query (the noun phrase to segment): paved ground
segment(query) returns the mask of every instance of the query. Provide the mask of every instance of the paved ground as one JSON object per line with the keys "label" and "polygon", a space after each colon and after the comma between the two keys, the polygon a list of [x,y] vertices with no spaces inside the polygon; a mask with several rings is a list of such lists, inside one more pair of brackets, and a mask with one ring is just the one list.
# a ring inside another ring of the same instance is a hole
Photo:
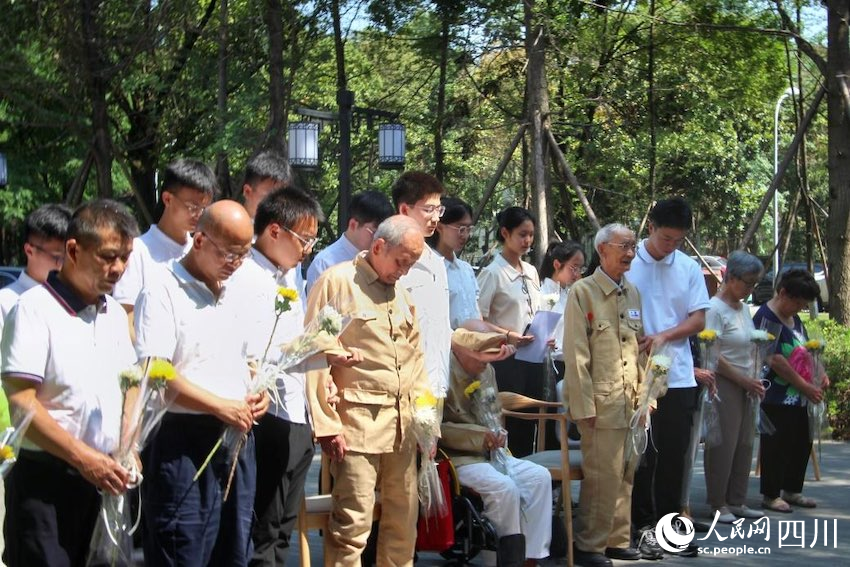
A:
{"label": "paved ground", "polygon": [[[734,526],[718,524],[716,530],[704,541],[698,541],[707,534],[696,534],[696,543],[707,551],[695,559],[669,555],[656,565],[669,567],[691,565],[695,562],[704,567],[725,565],[790,566],[802,567],[806,563],[816,562],[822,565],[850,565],[850,460],[850,443],[824,442],[822,447],[821,480],[816,482],[810,465],[804,493],[816,499],[819,505],[816,509],[796,509],[792,514],[768,513],[769,539],[762,535],[747,536],[747,532],[756,527],[751,520],[744,521],[740,528],[744,536],[731,537]],[[710,511],[705,502],[705,487],[701,453],[694,474],[691,495],[691,504],[695,517],[699,520],[709,522]],[[311,557],[313,566],[322,566],[322,540],[317,532],[310,532],[309,537]],[[758,478],[751,477],[748,506],[760,509],[760,500]],[[417,566],[444,565],[443,559],[437,554],[421,554]],[[317,484],[318,456],[311,470],[308,489],[314,491]],[[760,549],[763,554],[746,554],[722,549],[730,547]],[[296,546],[288,564],[297,566],[299,559],[299,550]],[[566,560],[549,560],[546,565],[564,565]],[[574,499],[578,494],[578,482],[573,485]],[[634,565],[634,562],[614,561],[619,565]],[[824,521],[828,530],[824,533]],[[814,533],[816,522],[818,533]]]}

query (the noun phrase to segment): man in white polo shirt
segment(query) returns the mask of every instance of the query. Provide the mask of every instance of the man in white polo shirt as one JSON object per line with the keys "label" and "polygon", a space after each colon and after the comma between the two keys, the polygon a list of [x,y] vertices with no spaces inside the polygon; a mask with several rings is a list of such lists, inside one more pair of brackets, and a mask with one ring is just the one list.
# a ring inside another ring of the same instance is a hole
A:
{"label": "man in white polo shirt", "polygon": [[[242,306],[229,301],[225,283],[250,252],[253,232],[250,219],[244,208],[236,201],[220,201],[208,207],[198,222],[191,250],[180,260],[169,263],[167,275],[143,291],[137,304],[135,325],[139,358],[160,357],[172,361],[178,375],[168,387],[176,392],[176,399],[144,454],[146,477],[142,487],[142,504],[145,518],[144,549],[147,565],[209,565],[246,566],[251,555],[250,532],[256,476],[252,423],[264,414],[269,404],[267,395],[249,395],[250,377],[244,351],[245,329],[240,326]],[[228,500],[222,503],[231,468],[233,448],[243,433],[247,436],[237,459]],[[220,447],[199,475],[202,465],[226,428],[232,433],[231,442]]]}
{"label": "man in white polo shirt", "polygon": [[351,261],[361,251],[368,249],[371,244],[374,233],[378,225],[394,213],[387,197],[378,191],[369,190],[358,193],[352,197],[349,209],[350,217],[346,231],[333,243],[319,252],[312,261],[307,271],[306,291],[308,295],[317,278],[328,268],[339,263]]}
{"label": "man in white polo shirt", "polygon": [[20,411],[35,410],[17,461],[6,481],[7,521],[4,528],[6,548],[2,558],[8,567],[83,565],[100,508],[99,490],[117,494],[126,490],[129,473],[108,455],[118,444],[122,399],[117,376],[137,360],[127,330],[127,314],[108,294],[122,275],[139,228],[130,213],[116,201],[100,200],[82,205],[74,214],[67,233],[64,264],[59,272],[51,272],[46,282],[25,292],[10,313],[2,335],[2,380],[12,408]]}
{"label": "man in white polo shirt", "polygon": [[[692,210],[684,199],[677,197],[657,202],[649,214],[649,237],[641,242],[626,277],[640,291],[647,348],[657,349],[666,343],[675,349],[675,359],[668,375],[668,391],[658,402],[657,410],[652,414],[651,441],[635,474],[632,496],[632,528],[638,530],[638,548],[645,559],[661,559],[660,547],[653,545],[652,531],[660,518],[669,513],[681,513],[682,484],[686,473],[684,456],[689,446],[693,415],[696,408],[698,390],[688,338],[704,328],[709,299],[702,273],[697,263],[679,250],[692,224]],[[692,546],[679,555],[696,556],[696,547]]]}
{"label": "man in white polo shirt", "polygon": [[163,177],[161,199],[162,213],[158,222],[150,226],[149,230],[135,241],[133,255],[125,273],[113,292],[113,296],[131,315],[139,295],[144,288],[151,285],[156,274],[169,261],[180,258],[191,248],[192,242],[190,233],[194,232],[200,216],[213,199],[218,190],[216,179],[212,170],[204,162],[188,159],[180,159],[166,166]]}
{"label": "man in white polo shirt", "polygon": [[[415,305],[419,307],[416,312],[421,332],[423,353],[432,393],[438,398],[445,398],[448,388],[452,330],[450,320],[448,277],[443,258],[428,245],[410,271],[398,281],[410,294]],[[443,185],[432,175],[418,171],[403,172],[392,187],[392,198],[398,213],[411,218],[420,226],[424,238],[431,237],[445,209],[441,202],[441,197],[445,192]]]}

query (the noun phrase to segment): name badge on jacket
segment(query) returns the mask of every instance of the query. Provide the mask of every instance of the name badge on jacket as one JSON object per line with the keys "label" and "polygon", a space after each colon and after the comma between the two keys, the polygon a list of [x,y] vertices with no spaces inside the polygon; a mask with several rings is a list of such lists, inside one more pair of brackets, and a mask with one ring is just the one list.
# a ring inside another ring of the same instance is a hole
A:
{"label": "name badge on jacket", "polygon": [[639,320],[640,318],[640,310],[636,309],[629,309],[628,311],[628,315],[629,319],[634,320]]}

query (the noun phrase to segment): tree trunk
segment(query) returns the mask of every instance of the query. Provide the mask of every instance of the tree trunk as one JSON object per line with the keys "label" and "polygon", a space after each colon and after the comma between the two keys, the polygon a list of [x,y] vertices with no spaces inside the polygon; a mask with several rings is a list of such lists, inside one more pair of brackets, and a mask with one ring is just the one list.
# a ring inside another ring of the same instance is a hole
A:
{"label": "tree trunk", "polygon": [[655,70],[655,0],[650,0],[650,20],[648,54],[648,72],[647,101],[649,120],[650,145],[649,150],[648,183],[650,202],[654,202],[656,198],[656,169],[657,151],[656,128],[657,120],[656,113],[654,72]]}
{"label": "tree trunk", "polygon": [[92,150],[97,177],[97,193],[99,197],[112,198],[113,188],[111,172],[113,159],[113,149],[109,126],[109,117],[107,100],[109,77],[101,55],[104,48],[100,26],[98,19],[99,2],[92,0],[80,0],[80,18],[83,34],[83,52],[86,88],[90,99],[93,136]]}
{"label": "tree trunk", "polygon": [[[229,0],[221,0],[219,16],[218,57],[218,86],[217,109],[219,141],[225,140],[226,128],[228,119],[227,113],[228,59],[228,52],[227,48],[228,36],[228,22]],[[228,156],[226,148],[222,148],[217,152],[216,167],[216,175],[223,198],[230,198],[239,192],[233,190],[231,183]]]}
{"label": "tree trunk", "polygon": [[285,143],[287,124],[287,118],[285,111],[284,59],[283,54],[284,43],[282,6],[280,0],[266,0],[264,17],[268,32],[269,51],[268,56],[269,88],[270,116],[268,128],[266,134],[265,146],[283,152],[286,148]]}
{"label": "tree trunk", "polygon": [[538,224],[535,234],[533,258],[535,264],[539,264],[545,253],[550,235],[551,217],[548,204],[549,182],[548,175],[549,157],[546,148],[546,130],[549,126],[549,109],[548,84],[545,72],[545,52],[547,37],[542,18],[537,12],[534,0],[527,0],[523,3],[526,34],[525,42],[527,62],[526,90],[527,94],[527,116],[530,127],[530,191],[532,212],[537,218]]}
{"label": "tree trunk", "polygon": [[441,18],[441,29],[439,41],[439,75],[436,116],[434,127],[434,155],[435,165],[434,174],[436,178],[442,182],[445,176],[443,139],[446,107],[446,90],[449,44],[450,19],[448,9],[440,10]]}
{"label": "tree trunk", "polygon": [[828,247],[833,264],[829,273],[830,281],[830,313],[832,318],[845,325],[850,324],[850,237],[848,219],[850,215],[850,120],[847,115],[841,89],[841,76],[850,76],[850,44],[848,40],[848,22],[850,18],[850,3],[846,0],[829,0],[826,4],[828,12],[827,27],[828,44],[827,51],[827,77],[828,91],[827,104],[829,187],[830,201],[828,225]]}

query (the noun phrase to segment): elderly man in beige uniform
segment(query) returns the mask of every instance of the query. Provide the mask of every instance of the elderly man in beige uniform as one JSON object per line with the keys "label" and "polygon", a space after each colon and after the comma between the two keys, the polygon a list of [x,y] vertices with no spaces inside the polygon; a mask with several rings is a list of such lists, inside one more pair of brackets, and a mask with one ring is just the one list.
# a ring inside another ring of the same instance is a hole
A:
{"label": "elderly man in beige uniform", "polygon": [[413,400],[428,389],[428,377],[425,370],[415,309],[407,292],[398,282],[423,252],[424,240],[419,225],[409,217],[393,216],[381,223],[375,233],[370,250],[361,253],[351,262],[331,267],[318,279],[309,296],[306,321],[313,320],[324,306],[345,298],[353,309],[352,320],[339,338],[343,348],[363,351],[363,361],[353,367],[332,367],[329,373],[338,390],[339,400],[335,407],[327,403],[327,370],[308,373],[307,393],[316,436],[331,461],[331,474],[334,479],[332,512],[325,540],[325,565],[348,566],[358,565],[370,532],[376,489],[381,493],[382,520],[377,549],[378,565],[413,565],[418,499],[416,476],[416,442],[411,430]]}
{"label": "elderly man in beige uniform", "polygon": [[564,359],[566,370],[565,401],[572,419],[576,421],[582,437],[581,447],[585,477],[581,485],[577,531],[575,539],[575,562],[580,565],[606,567],[612,565],[611,559],[639,560],[640,555],[630,544],[630,509],[633,471],[625,473],[624,449],[630,421],[636,409],[638,389],[643,372],[638,360],[642,333],[641,305],[638,290],[623,277],[635,255],[636,243],[634,233],[622,224],[608,224],[597,233],[594,243],[602,264],[592,275],[575,283],[568,298],[565,316]]}

